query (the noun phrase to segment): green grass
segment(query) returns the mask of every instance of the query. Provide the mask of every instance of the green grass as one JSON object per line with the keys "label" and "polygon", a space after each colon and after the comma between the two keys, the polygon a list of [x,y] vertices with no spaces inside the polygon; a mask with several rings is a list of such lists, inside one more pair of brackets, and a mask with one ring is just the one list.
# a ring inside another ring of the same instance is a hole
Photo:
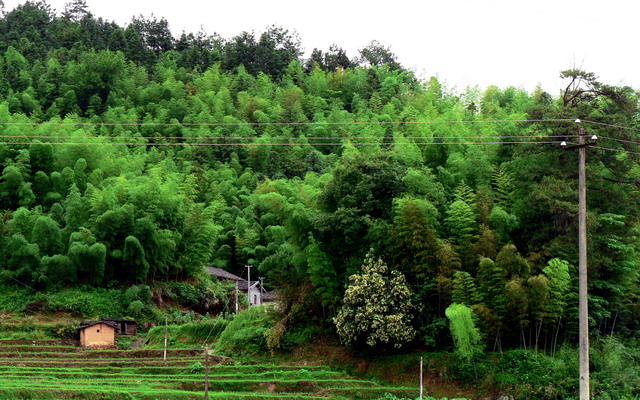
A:
{"label": "green grass", "polygon": [[[188,347],[190,348],[196,346],[200,347],[207,341],[210,343],[224,331],[228,324],[228,321],[221,318],[217,318],[196,323],[188,323],[180,325],[169,325],[167,329],[168,346],[172,348]],[[147,348],[152,348],[160,349],[164,347],[164,342],[165,326],[156,326],[149,331],[147,335],[148,339]]]}
{"label": "green grass", "polygon": [[[0,346],[0,398],[5,399],[149,399],[204,399],[204,371],[192,368],[193,363],[201,363],[205,360],[201,349],[170,349],[167,362],[162,360],[160,350],[83,350],[67,346],[29,346],[21,345]],[[323,365],[308,365],[261,363],[223,363],[211,365],[209,373],[209,398],[216,399],[371,399],[382,397],[387,393],[405,397],[415,395],[416,390],[412,388],[387,386],[365,379],[356,379]]]}

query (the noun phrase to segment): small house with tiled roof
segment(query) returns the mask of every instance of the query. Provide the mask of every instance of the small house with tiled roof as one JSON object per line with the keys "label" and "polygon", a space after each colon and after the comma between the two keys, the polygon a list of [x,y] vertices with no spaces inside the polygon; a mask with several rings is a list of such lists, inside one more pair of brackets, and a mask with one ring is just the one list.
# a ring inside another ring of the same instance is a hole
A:
{"label": "small house with tiled roof", "polygon": [[[227,281],[235,283],[238,290],[243,293],[247,294],[249,303],[251,305],[260,305],[264,303],[266,298],[270,293],[263,288],[260,281],[248,281],[223,269],[215,267],[207,266],[206,269],[208,273],[222,281]],[[268,296],[269,299],[274,299],[276,296]]]}
{"label": "small house with tiled roof", "polygon": [[84,347],[95,348],[107,348],[115,346],[115,336],[119,331],[119,327],[117,323],[112,321],[106,321],[102,320],[100,321],[83,321],[78,329],[80,337],[80,345]]}

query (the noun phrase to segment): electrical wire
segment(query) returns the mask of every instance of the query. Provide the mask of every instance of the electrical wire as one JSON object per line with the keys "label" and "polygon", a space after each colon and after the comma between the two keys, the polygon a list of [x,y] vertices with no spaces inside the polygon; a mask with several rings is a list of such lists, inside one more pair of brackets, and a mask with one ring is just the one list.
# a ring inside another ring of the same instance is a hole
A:
{"label": "electrical wire", "polygon": [[155,146],[159,147],[168,146],[201,146],[205,147],[210,146],[296,146],[304,145],[321,146],[341,146],[350,145],[355,146],[398,145],[476,145],[499,144],[511,145],[514,144],[559,144],[561,141],[483,141],[479,142],[403,142],[375,143],[357,142],[353,143],[325,142],[295,143],[206,143],[202,142],[192,143],[169,143],[151,142],[147,143],[131,142],[118,143],[116,142],[21,142],[0,142],[0,145],[48,145],[63,146],[67,145],[128,146]]}
{"label": "electrical wire", "polygon": [[640,129],[632,127],[619,125],[615,124],[611,124],[593,121],[587,120],[583,120],[583,122],[589,123],[597,125],[611,127],[628,130],[632,130],[635,131],[640,132]]}
{"label": "electrical wire", "polygon": [[609,147],[597,146],[592,146],[592,148],[596,149],[600,149],[602,150],[618,152],[632,154],[639,154],[640,156],[640,152],[631,151],[627,150],[610,148]]}
{"label": "electrical wire", "polygon": [[[202,347],[205,347],[207,344],[210,336],[217,324],[213,324],[210,329],[209,332],[204,341]],[[228,307],[231,299],[235,294],[236,293],[231,293],[233,294],[230,294],[228,299],[223,310],[228,310]],[[213,341],[214,342],[218,339],[222,332],[222,330],[220,330],[217,335]]]}
{"label": "electrical wire", "polygon": [[[17,138],[20,139],[26,138],[33,139],[64,139],[68,138],[75,139],[93,139],[97,138],[120,139],[187,139],[210,140],[222,139],[239,140],[252,139],[254,140],[263,138],[266,136],[247,136],[243,137],[221,136],[199,136],[195,137],[175,136],[94,136],[55,135],[0,135],[0,138],[5,139]],[[578,137],[578,135],[547,135],[543,136],[537,135],[495,135],[481,136],[476,135],[472,136],[414,136],[404,137],[401,139],[478,139],[493,138],[497,139],[518,138],[565,138]],[[280,140],[323,139],[329,140],[338,139],[382,139],[385,137],[377,136],[339,137],[317,136],[287,136],[285,137],[280,136],[276,137],[267,137],[271,140]]]}
{"label": "electrical wire", "polygon": [[636,141],[615,138],[603,136],[599,136],[599,138],[607,140],[617,141],[617,142],[633,144],[640,144],[640,142]]}
{"label": "electrical wire", "polygon": [[116,122],[112,123],[104,122],[0,122],[0,125],[12,126],[10,125],[24,126],[28,125],[35,126],[49,125],[72,126],[269,126],[328,125],[374,125],[429,124],[494,123],[527,122],[573,122],[573,119],[561,118],[563,119],[506,119],[484,120],[449,120],[437,121],[433,120],[423,121],[361,121],[339,122],[203,122],[199,123],[181,122],[170,122],[166,123],[160,122]]}

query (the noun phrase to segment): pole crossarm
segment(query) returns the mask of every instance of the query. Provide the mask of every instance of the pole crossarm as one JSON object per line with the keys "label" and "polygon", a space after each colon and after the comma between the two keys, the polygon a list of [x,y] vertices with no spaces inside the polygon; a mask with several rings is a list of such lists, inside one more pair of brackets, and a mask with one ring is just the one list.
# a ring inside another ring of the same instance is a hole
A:
{"label": "pole crossarm", "polygon": [[579,144],[568,146],[563,146],[563,149],[566,150],[579,149],[588,147],[593,146],[597,144],[596,142],[588,142],[590,143]]}

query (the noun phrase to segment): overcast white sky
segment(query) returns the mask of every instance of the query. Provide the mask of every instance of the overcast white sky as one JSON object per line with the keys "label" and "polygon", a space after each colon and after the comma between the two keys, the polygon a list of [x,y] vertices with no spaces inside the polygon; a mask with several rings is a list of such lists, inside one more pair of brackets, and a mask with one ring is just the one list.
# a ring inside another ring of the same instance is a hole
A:
{"label": "overcast white sky", "polygon": [[[244,30],[260,32],[270,25],[275,24],[298,32],[307,54],[315,47],[325,50],[334,42],[345,48],[350,57],[357,55],[357,50],[375,39],[390,47],[404,65],[414,69],[421,77],[436,75],[450,86],[462,89],[467,85],[479,85],[482,89],[493,83],[501,87],[513,85],[532,91],[539,82],[544,89],[555,95],[561,87],[559,71],[575,65],[596,73],[606,83],[630,85],[640,89],[640,55],[638,51],[640,3],[630,0],[546,0],[530,1],[508,0],[399,0],[391,1],[369,0],[322,0],[314,2],[297,0],[244,0],[240,1],[198,0],[87,0],[91,13],[124,25],[135,15],[166,17],[175,36],[183,31],[196,32],[202,26],[208,34],[216,32],[228,39]],[[47,0],[54,9],[62,11],[67,0]],[[4,0],[7,11],[24,1]]]}

